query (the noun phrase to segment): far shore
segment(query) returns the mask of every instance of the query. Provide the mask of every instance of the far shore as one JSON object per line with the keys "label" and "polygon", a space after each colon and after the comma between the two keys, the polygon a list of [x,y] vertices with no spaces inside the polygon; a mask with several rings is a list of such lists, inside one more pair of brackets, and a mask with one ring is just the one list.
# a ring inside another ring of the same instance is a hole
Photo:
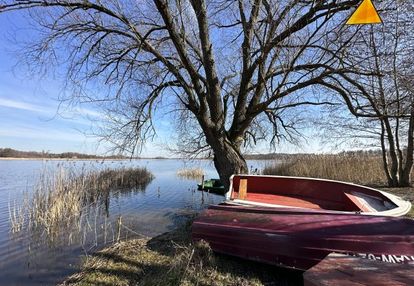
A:
{"label": "far shore", "polygon": [[35,160],[56,161],[104,161],[108,160],[115,161],[138,160],[179,160],[183,158],[30,158],[10,157],[0,157],[0,160]]}

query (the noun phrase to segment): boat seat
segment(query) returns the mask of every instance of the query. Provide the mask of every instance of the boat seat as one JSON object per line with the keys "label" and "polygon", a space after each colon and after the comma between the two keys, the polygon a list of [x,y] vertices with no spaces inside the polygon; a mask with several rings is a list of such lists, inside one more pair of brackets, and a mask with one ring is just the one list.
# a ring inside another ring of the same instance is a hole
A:
{"label": "boat seat", "polygon": [[247,196],[247,179],[241,179],[239,185],[239,189],[238,198],[242,200],[245,200]]}

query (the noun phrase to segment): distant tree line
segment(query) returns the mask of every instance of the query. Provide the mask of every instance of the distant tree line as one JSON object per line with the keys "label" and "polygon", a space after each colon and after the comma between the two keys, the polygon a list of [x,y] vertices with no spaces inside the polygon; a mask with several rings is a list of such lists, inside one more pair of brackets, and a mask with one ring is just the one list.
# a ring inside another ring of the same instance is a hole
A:
{"label": "distant tree line", "polygon": [[101,156],[85,154],[73,152],[57,153],[51,153],[43,151],[42,152],[28,151],[21,151],[9,148],[0,148],[0,158],[45,158],[62,159],[66,159],[70,158],[71,159],[125,159],[128,157],[118,155],[108,156]]}

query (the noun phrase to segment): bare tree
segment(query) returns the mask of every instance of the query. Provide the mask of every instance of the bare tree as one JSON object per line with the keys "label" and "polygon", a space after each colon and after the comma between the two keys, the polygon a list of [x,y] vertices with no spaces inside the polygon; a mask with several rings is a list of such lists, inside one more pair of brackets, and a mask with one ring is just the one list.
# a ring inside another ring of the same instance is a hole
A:
{"label": "bare tree", "polygon": [[[406,1],[383,1],[381,5],[383,10],[382,16],[386,24],[382,25],[358,28],[359,34],[350,43],[344,54],[348,62],[361,71],[359,76],[344,76],[324,80],[323,85],[337,93],[341,94],[348,109],[359,120],[350,120],[346,123],[342,119],[341,128],[342,132],[346,131],[350,136],[368,139],[371,145],[376,139],[381,148],[384,170],[389,186],[394,187],[405,187],[411,184],[414,144],[413,140],[414,124],[414,78],[413,57],[414,49],[412,16],[414,12],[414,4]],[[372,75],[363,75],[364,71],[373,71]]]}
{"label": "bare tree", "polygon": [[[343,65],[340,52],[347,42],[340,46],[336,44],[339,36],[335,28],[342,25],[348,14],[343,12],[355,6],[360,0],[209,0],[147,0],[141,1],[121,0],[20,0],[16,1],[0,0],[0,13],[26,9],[39,25],[43,37],[26,52],[26,57],[32,62],[50,66],[53,61],[68,70],[68,78],[73,86],[90,86],[85,96],[93,101],[110,100],[90,91],[95,79],[101,79],[118,101],[109,104],[114,124],[109,130],[107,139],[121,149],[133,151],[154,134],[153,123],[154,114],[161,108],[171,107],[171,111],[177,112],[182,124],[198,122],[191,130],[192,136],[181,145],[196,148],[192,152],[211,150],[214,155],[214,162],[222,180],[226,185],[231,174],[249,172],[241,151],[243,146],[265,139],[274,142],[282,136],[289,139],[295,128],[294,124],[281,115],[290,108],[324,104],[313,92],[312,88],[325,83],[324,79],[335,75],[353,73],[351,69]],[[189,128],[184,124],[182,131]]]}

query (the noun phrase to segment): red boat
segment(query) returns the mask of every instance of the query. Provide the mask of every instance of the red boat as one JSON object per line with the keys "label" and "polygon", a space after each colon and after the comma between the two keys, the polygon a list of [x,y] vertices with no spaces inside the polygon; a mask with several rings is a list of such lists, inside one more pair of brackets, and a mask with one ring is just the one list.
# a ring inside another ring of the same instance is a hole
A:
{"label": "red boat", "polygon": [[193,222],[192,231],[193,241],[206,240],[214,251],[247,259],[285,267],[306,270],[315,265],[326,257],[330,252],[350,254],[376,260],[396,263],[414,263],[414,221],[407,218],[399,218],[383,216],[369,216],[358,214],[342,214],[332,211],[324,211],[294,208],[270,208],[224,205],[211,206],[206,210]]}
{"label": "red boat", "polygon": [[279,207],[300,208],[322,210],[328,210],[343,213],[354,213],[356,212],[369,215],[401,216],[409,212],[411,208],[411,203],[389,193],[359,185],[337,181],[311,178],[273,176],[251,175],[233,175],[230,179],[230,188],[226,195],[227,203],[231,204],[281,208]]}
{"label": "red boat", "polygon": [[318,263],[332,252],[350,254],[376,260],[397,263],[414,263],[414,221],[407,218],[396,218],[410,211],[411,204],[391,194],[362,186],[335,181],[305,178],[293,178],[289,177],[236,175],[231,177],[231,186],[226,195],[227,202],[218,206],[211,206],[199,215],[193,224],[192,235],[194,240],[206,240],[214,251],[253,260],[286,267],[306,270]]}

